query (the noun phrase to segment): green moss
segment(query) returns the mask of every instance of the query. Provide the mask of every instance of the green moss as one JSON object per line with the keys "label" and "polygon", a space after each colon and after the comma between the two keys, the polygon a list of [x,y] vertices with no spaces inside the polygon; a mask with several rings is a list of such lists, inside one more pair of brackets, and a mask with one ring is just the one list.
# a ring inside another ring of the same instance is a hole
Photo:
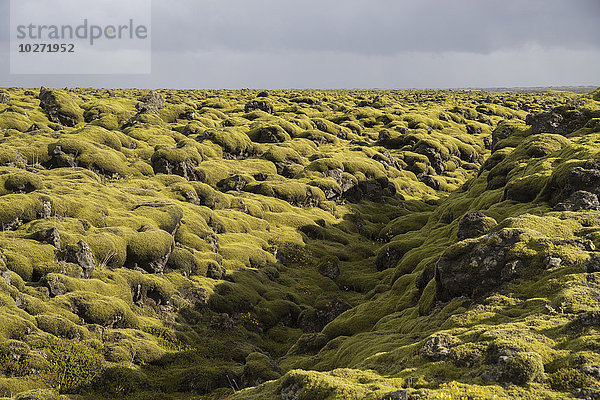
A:
{"label": "green moss", "polygon": [[[151,263],[164,264],[172,250],[174,245],[174,238],[168,233],[163,231],[147,230],[149,231],[140,232],[130,235],[127,239],[127,256],[126,265],[132,268],[137,267],[144,269],[152,268]],[[154,268],[160,268],[159,264]]]}
{"label": "green moss", "polygon": [[393,381],[397,386],[386,385],[377,375],[369,371],[362,371],[346,369],[339,369],[328,372],[293,370],[288,372],[276,382],[269,382],[256,388],[242,391],[234,395],[232,399],[275,399],[277,394],[281,396],[292,396],[300,400],[306,400],[310,399],[319,400],[342,398],[351,400],[356,399],[380,398],[385,394],[395,390],[401,384],[400,380]]}
{"label": "green moss", "polygon": [[171,234],[174,234],[180,225],[183,215],[183,211],[180,206],[173,204],[142,204],[135,208],[135,214],[142,216],[151,220],[155,223],[157,227]]}
{"label": "green moss", "polygon": [[417,247],[424,243],[424,239],[419,237],[411,238],[398,237],[391,242],[381,247],[377,252],[377,256],[375,264],[380,271],[388,268],[394,268],[406,253],[412,249]]}
{"label": "green moss", "polygon": [[22,132],[26,132],[31,125],[32,125],[32,121],[24,115],[14,112],[4,112],[0,114],[0,129],[4,130],[13,129]]}
{"label": "green moss", "polygon": [[19,168],[24,167],[27,160],[24,159],[19,151],[8,147],[3,147],[0,151],[0,166],[14,166]]}
{"label": "green moss", "polygon": [[138,326],[138,319],[131,309],[123,300],[116,298],[103,296],[88,292],[74,292],[68,294],[68,298],[77,308],[78,313],[87,323],[100,325],[106,327],[121,327],[125,328]]}
{"label": "green moss", "polygon": [[415,231],[421,229],[427,222],[431,213],[429,212],[417,212],[396,218],[384,227],[379,234],[380,237],[385,238],[392,238],[397,235],[403,234],[410,231]]}
{"label": "green moss", "polygon": [[118,231],[112,232],[108,230],[106,231],[86,236],[85,240],[92,250],[96,263],[101,267],[118,268],[124,266],[127,258],[127,244],[123,237],[120,236],[121,232]]}
{"label": "green moss", "polygon": [[261,156],[265,159],[275,163],[291,163],[304,165],[307,161],[304,157],[300,155],[297,151],[292,148],[288,147],[278,146],[272,146]]}
{"label": "green moss", "polygon": [[58,155],[57,162],[59,166],[73,165],[76,164],[89,169],[97,171],[102,174],[106,174],[114,177],[116,175],[123,177],[130,176],[133,172],[127,164],[126,158],[123,154],[103,145],[97,145],[84,141],[73,138],[66,138],[58,141],[50,150],[52,152],[57,152],[58,146],[64,155]]}
{"label": "green moss", "polygon": [[35,316],[38,328],[59,338],[83,340],[88,335],[87,331],[70,320],[59,315],[45,314]]}
{"label": "green moss", "polygon": [[48,372],[54,387],[64,393],[75,393],[84,389],[95,382],[101,373],[103,365],[103,359],[96,352],[82,344],[71,342],[66,340],[50,339],[47,342],[43,343],[43,347],[48,353],[49,368]]}
{"label": "green moss", "polygon": [[222,130],[206,130],[202,135],[202,137],[213,142],[221,147],[225,153],[231,154],[235,156],[241,156],[255,153],[255,147],[247,135],[233,128],[226,128]]}
{"label": "green moss", "polygon": [[[146,91],[81,89],[54,92],[67,95],[85,119],[73,128],[51,122],[33,93],[11,87],[9,105],[0,104],[0,223],[0,344],[22,342],[24,358],[2,363],[12,377],[0,379],[0,396],[57,385],[45,341],[50,336],[79,343],[104,358],[110,373],[76,389],[83,397],[185,398],[203,395],[242,398],[386,398],[386,394],[404,388],[410,397],[558,398],[582,382],[572,371],[598,363],[595,313],[599,306],[595,252],[600,221],[595,210],[552,212],[550,208],[564,200],[574,166],[594,170],[598,105],[593,99],[564,92],[532,93],[496,93],[476,91],[297,91],[275,90],[260,94],[255,90],[160,90],[166,105],[160,112],[140,115],[126,125]],[[483,271],[478,286],[502,276],[502,284],[477,297],[435,301],[439,282],[438,257],[443,253],[457,257],[446,262]],[[553,109],[591,118],[583,129],[567,137],[535,134],[522,122],[527,114]],[[460,218],[475,210],[499,221],[485,245],[469,250],[471,239],[456,243]],[[81,269],[39,234],[56,228],[63,250],[83,241],[89,244],[97,265],[90,279],[80,279]],[[520,228],[528,233],[512,243],[494,242],[495,232]],[[245,109],[245,105],[266,95],[274,113]],[[542,383],[538,359],[557,384]],[[233,394],[233,388],[258,384]],[[497,257],[503,270],[491,268]]]}
{"label": "green moss", "polygon": [[194,274],[205,274],[207,271],[203,271],[202,264],[194,255],[193,253],[186,249],[176,247],[173,251],[169,257],[167,267],[171,269],[179,271],[183,274],[187,275]]}
{"label": "green moss", "polygon": [[6,258],[6,267],[17,274],[25,281],[38,280],[46,271],[53,269],[52,265],[55,261],[55,255],[56,249],[53,245],[41,244],[32,240],[19,240],[18,242],[12,241],[0,242],[3,248],[3,252]]}
{"label": "green moss", "polygon": [[0,197],[0,224],[3,230],[10,229],[9,226],[14,226],[17,222],[30,221],[35,220],[37,216],[43,209],[43,199],[33,193],[31,194],[13,194],[5,195]]}
{"label": "green moss", "polygon": [[541,358],[537,353],[529,352],[523,352],[509,358],[506,362],[506,378],[511,382],[522,385],[535,381],[542,381],[544,378],[544,366]]}
{"label": "green moss", "polygon": [[265,266],[276,261],[274,256],[270,253],[263,250],[249,243],[235,243],[230,245],[225,245],[221,247],[220,252],[226,259],[235,260],[248,267],[252,267],[257,268]]}
{"label": "green moss", "polygon": [[38,190],[43,189],[44,185],[40,177],[32,173],[26,172],[19,172],[6,175],[4,182],[4,187],[8,193],[27,193]]}
{"label": "green moss", "polygon": [[27,391],[18,394],[13,398],[20,400],[60,400],[59,394],[55,390],[47,389],[35,389]]}
{"label": "green moss", "polygon": [[273,361],[269,359],[269,357],[261,353],[256,352],[250,353],[246,359],[242,375],[242,379],[250,386],[255,386],[263,382],[276,379],[280,377],[281,373],[277,371]]}
{"label": "green moss", "polygon": [[427,315],[431,310],[435,303],[436,284],[435,280],[432,279],[427,285],[423,291],[423,293],[420,298],[418,303],[419,309],[419,315]]}
{"label": "green moss", "polygon": [[260,194],[265,196],[278,198],[294,205],[318,206],[322,202],[326,200],[326,196],[321,189],[315,187],[292,181],[288,182],[275,182],[268,181],[245,186],[245,190],[254,193]]}
{"label": "green moss", "polygon": [[259,126],[251,129],[248,133],[248,135],[252,141],[260,143],[280,143],[285,142],[291,140],[290,136],[281,126],[277,125],[267,125],[265,126]]}
{"label": "green moss", "polygon": [[563,368],[548,376],[547,381],[551,388],[558,391],[562,391],[566,392],[575,389],[579,389],[593,386],[597,386],[598,382],[590,376],[578,370],[574,369]]}
{"label": "green moss", "polygon": [[123,397],[147,388],[149,385],[148,377],[142,372],[138,370],[124,366],[113,366],[104,370],[99,380],[103,392],[110,396]]}

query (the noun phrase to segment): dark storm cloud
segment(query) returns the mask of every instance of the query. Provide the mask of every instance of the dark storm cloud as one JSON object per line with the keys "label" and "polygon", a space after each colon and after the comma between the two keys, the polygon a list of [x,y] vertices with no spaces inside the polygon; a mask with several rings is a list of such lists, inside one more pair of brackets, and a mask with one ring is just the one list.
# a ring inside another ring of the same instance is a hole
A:
{"label": "dark storm cloud", "polygon": [[454,51],[485,53],[534,43],[544,47],[553,46],[573,48],[600,47],[598,28],[600,21],[600,0],[424,0],[416,1],[394,0],[312,0],[296,1],[270,0],[220,0],[198,1],[176,0],[154,4],[154,40],[158,50],[206,50],[222,48],[241,51],[335,51],[362,54],[391,54],[407,51],[435,52]]}
{"label": "dark storm cloud", "polygon": [[420,88],[599,85],[600,45],[600,0],[236,0],[152,0],[153,10],[152,34],[153,52],[152,75],[10,75],[8,51],[8,0],[0,0],[0,86],[54,86],[209,88]]}

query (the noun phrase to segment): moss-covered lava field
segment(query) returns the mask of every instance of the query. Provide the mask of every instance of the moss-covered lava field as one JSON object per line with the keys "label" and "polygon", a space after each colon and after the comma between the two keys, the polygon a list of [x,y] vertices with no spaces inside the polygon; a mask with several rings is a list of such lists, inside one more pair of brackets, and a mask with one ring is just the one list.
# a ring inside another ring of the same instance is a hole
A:
{"label": "moss-covered lava field", "polygon": [[258,400],[407,399],[600,399],[600,91],[582,95],[570,92],[400,91],[337,91],[21,89],[0,89],[0,397],[20,399],[254,399]]}

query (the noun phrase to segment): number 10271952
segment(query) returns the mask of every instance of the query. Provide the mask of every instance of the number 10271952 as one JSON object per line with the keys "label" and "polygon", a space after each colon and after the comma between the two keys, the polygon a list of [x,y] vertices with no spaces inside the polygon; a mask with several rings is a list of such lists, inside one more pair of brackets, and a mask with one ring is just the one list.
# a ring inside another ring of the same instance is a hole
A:
{"label": "number 10271952", "polygon": [[27,44],[18,44],[18,52],[21,53],[75,53],[75,44],[57,44],[59,43],[51,44],[40,43],[42,44],[35,43],[33,44],[25,43]]}

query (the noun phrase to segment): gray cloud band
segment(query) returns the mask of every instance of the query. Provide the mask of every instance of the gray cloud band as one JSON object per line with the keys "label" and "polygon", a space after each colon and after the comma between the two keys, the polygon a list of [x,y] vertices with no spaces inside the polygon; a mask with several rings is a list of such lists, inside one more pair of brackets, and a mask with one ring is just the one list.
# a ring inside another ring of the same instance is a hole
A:
{"label": "gray cloud band", "polygon": [[94,42],[101,40],[136,40],[144,40],[148,38],[149,30],[147,26],[142,24],[135,24],[134,19],[129,19],[128,24],[103,25],[89,24],[88,19],[84,19],[82,24],[76,26],[70,25],[41,25],[37,24],[19,25],[16,28],[17,31],[16,38],[20,40],[38,40],[42,41],[49,40],[88,40],[90,45],[94,45]]}

